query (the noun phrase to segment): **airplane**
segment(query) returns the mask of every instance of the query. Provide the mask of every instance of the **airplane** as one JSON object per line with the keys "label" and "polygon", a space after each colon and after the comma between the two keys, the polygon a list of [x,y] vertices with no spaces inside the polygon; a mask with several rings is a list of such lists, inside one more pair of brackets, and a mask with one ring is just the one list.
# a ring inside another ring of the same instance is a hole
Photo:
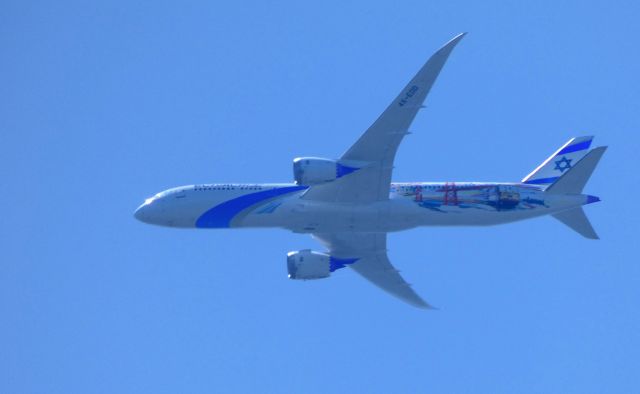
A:
{"label": "airplane", "polygon": [[486,183],[482,182],[424,182],[396,183],[391,181],[394,158],[401,143],[450,54],[466,33],[461,33],[449,41],[433,55],[379,117],[340,158],[300,157],[293,160],[294,183],[241,184],[237,183],[197,184],[168,189],[148,198],[134,213],[135,218],[146,223],[168,227],[210,229],[233,228],[281,228],[310,235],[326,247],[326,251],[301,250],[289,252],[286,259],[288,278],[296,280],[324,279],[339,269],[349,267],[380,288],[414,306],[429,309],[433,307],[419,296],[391,263],[387,254],[387,233],[423,226],[488,226],[550,215],[590,240],[598,237],[581,207],[601,200],[581,192],[606,149],[604,146],[590,149],[593,137],[587,136],[572,138],[519,182]]}

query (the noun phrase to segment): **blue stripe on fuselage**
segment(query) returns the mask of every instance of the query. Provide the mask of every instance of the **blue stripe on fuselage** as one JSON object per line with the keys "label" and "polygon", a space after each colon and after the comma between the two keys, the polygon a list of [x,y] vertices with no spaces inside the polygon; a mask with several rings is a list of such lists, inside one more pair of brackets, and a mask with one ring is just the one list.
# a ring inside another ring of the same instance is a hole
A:
{"label": "blue stripe on fuselage", "polygon": [[308,186],[292,186],[288,187],[282,187],[244,195],[224,202],[211,208],[199,217],[196,221],[196,227],[201,228],[226,228],[230,227],[231,220],[240,212],[254,205],[269,199],[286,194],[306,189]]}

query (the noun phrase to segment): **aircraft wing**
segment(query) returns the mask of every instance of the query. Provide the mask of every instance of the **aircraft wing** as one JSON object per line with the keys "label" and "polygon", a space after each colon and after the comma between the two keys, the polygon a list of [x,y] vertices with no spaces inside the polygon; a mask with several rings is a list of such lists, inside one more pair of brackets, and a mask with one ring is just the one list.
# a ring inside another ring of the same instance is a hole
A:
{"label": "aircraft wing", "polygon": [[389,261],[386,248],[386,233],[318,233],[311,236],[320,241],[329,251],[332,257],[343,258],[347,260],[357,259],[352,263],[347,263],[349,267],[380,288],[414,306],[422,308],[433,309],[430,305],[421,298],[402,277]]}
{"label": "aircraft wing", "polygon": [[343,202],[368,202],[384,200],[388,199],[394,159],[399,145],[406,134],[419,109],[423,107],[423,103],[452,50],[466,33],[461,33],[453,38],[434,54],[380,116],[352,146],[343,155],[339,161],[348,165],[350,164],[360,169],[348,175],[326,184],[311,187],[302,198],[311,200]]}

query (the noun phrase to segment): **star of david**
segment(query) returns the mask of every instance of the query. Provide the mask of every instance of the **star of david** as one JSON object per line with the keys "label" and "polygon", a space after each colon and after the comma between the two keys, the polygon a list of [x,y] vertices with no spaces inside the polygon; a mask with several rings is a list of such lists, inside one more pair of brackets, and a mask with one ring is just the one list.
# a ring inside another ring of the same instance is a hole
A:
{"label": "star of david", "polygon": [[572,167],[571,164],[572,159],[567,159],[567,158],[563,156],[561,160],[555,161],[556,166],[555,166],[554,170],[558,170],[562,173],[566,170],[570,169]]}

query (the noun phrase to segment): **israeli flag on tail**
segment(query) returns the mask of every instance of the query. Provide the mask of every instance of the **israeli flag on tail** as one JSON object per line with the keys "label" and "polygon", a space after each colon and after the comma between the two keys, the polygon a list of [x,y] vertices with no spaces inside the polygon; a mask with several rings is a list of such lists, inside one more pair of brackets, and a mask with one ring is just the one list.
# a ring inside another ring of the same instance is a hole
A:
{"label": "israeli flag on tail", "polygon": [[545,187],[551,185],[581,160],[589,151],[594,136],[584,136],[572,138],[521,181],[522,183],[540,185]]}

